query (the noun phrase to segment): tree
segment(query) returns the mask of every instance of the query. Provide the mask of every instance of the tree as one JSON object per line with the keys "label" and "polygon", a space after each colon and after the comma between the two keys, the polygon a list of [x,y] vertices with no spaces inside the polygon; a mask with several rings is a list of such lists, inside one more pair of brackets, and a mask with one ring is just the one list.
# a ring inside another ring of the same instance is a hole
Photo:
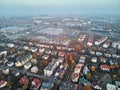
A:
{"label": "tree", "polygon": [[66,53],[65,56],[65,60],[69,59],[68,58]]}
{"label": "tree", "polygon": [[84,90],[92,90],[91,87],[92,86],[86,85],[84,86]]}
{"label": "tree", "polygon": [[91,69],[92,72],[95,72],[96,70],[95,66],[92,66]]}
{"label": "tree", "polygon": [[33,54],[33,58],[37,59],[38,57],[38,55],[37,54]]}
{"label": "tree", "polygon": [[68,58],[69,60],[68,55],[68,54],[65,54],[65,63],[68,63]]}
{"label": "tree", "polygon": [[7,84],[7,86],[10,86],[14,83],[12,81],[8,81]]}
{"label": "tree", "polygon": [[70,54],[70,63],[73,64],[75,63],[75,59],[74,61],[73,56],[74,55]]}
{"label": "tree", "polygon": [[118,75],[120,76],[120,68],[118,71]]}
{"label": "tree", "polygon": [[87,75],[87,79],[90,80],[92,77],[91,73],[88,73]]}
{"label": "tree", "polygon": [[71,62],[72,65],[76,63],[75,62],[73,59]]}
{"label": "tree", "polygon": [[22,86],[22,90],[27,90],[28,87],[27,86],[29,85],[25,84]]}

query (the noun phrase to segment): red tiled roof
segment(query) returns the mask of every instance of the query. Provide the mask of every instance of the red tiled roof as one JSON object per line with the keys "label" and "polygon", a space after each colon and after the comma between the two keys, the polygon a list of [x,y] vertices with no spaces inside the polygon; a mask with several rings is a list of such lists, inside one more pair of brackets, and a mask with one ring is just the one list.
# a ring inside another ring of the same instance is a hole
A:
{"label": "red tiled roof", "polygon": [[32,83],[36,84],[34,86],[34,88],[38,88],[41,84],[41,81],[39,79],[35,78],[34,78],[32,82]]}
{"label": "red tiled roof", "polygon": [[88,42],[92,43],[93,41],[93,34],[90,34],[89,39],[88,37]]}
{"label": "red tiled roof", "polygon": [[65,52],[59,52],[59,56],[64,56],[65,54]]}
{"label": "red tiled roof", "polygon": [[0,86],[6,82],[7,81],[2,80],[1,82],[0,80]]}
{"label": "red tiled roof", "polygon": [[103,57],[101,57],[101,61],[106,61],[107,59]]}
{"label": "red tiled roof", "polygon": [[79,74],[78,73],[74,73],[73,76],[73,78],[78,78],[79,76]]}
{"label": "red tiled roof", "polygon": [[102,66],[101,64],[101,69],[106,70],[110,70],[110,66],[109,66],[105,64],[103,64]]}
{"label": "red tiled roof", "polygon": [[23,76],[19,81],[20,84],[24,84],[28,82],[28,80],[26,76]]}

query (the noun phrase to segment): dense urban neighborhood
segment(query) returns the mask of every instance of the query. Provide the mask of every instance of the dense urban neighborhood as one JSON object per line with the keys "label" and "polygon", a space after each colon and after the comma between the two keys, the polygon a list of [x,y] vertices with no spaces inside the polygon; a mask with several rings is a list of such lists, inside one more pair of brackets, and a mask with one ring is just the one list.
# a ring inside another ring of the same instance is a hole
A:
{"label": "dense urban neighborhood", "polygon": [[40,15],[42,16],[37,16],[15,17],[0,17],[0,90],[120,90],[120,17],[112,16],[71,16],[54,16]]}

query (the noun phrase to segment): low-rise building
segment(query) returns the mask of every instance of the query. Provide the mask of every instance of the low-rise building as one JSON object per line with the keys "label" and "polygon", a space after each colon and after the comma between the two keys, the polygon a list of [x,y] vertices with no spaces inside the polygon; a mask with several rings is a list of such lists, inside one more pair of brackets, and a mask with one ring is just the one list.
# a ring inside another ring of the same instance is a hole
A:
{"label": "low-rise building", "polygon": [[115,58],[120,58],[120,55],[112,54],[112,57]]}
{"label": "low-rise building", "polygon": [[53,82],[47,81],[45,82],[43,82],[41,87],[40,90],[51,90],[53,88],[54,84]]}
{"label": "low-rise building", "polygon": [[47,50],[49,49],[45,50],[45,53],[49,55],[51,54],[51,50]]}
{"label": "low-rise building", "polygon": [[19,84],[22,85],[28,83],[28,81],[27,76],[25,76],[21,77],[21,79],[19,80]]}
{"label": "low-rise building", "polygon": [[118,61],[115,59],[110,59],[109,61],[110,65],[118,65]]}
{"label": "low-rise building", "polygon": [[85,39],[86,35],[84,34],[80,35],[80,37],[78,39],[78,41],[83,42]]}
{"label": "low-rise building", "polygon": [[116,86],[112,84],[109,84],[108,82],[107,86],[107,90],[116,90]]}
{"label": "low-rise building", "polygon": [[102,89],[98,82],[96,82],[96,81],[92,83],[92,85],[93,89],[98,90],[102,90]]}
{"label": "low-rise building", "polygon": [[32,87],[33,85],[34,90],[38,90],[39,86],[40,88],[41,82],[39,79],[35,78],[34,78],[31,83]]}
{"label": "low-rise building", "polygon": [[98,59],[97,61],[97,57],[92,57],[91,62],[96,63],[97,63]]}
{"label": "low-rise building", "polygon": [[78,63],[84,64],[85,62],[85,60],[83,59],[79,59],[79,62]]}
{"label": "low-rise building", "polygon": [[0,51],[0,56],[4,54],[6,56],[7,55],[7,51],[2,51],[1,53]]}
{"label": "low-rise building", "polygon": [[27,46],[23,46],[24,51],[25,50],[28,50],[30,48]]}
{"label": "low-rise building", "polygon": [[49,76],[51,76],[53,72],[55,69],[56,68],[58,67],[61,61],[61,59],[52,59],[52,60],[44,69],[44,75]]}
{"label": "low-rise building", "polygon": [[14,71],[13,73],[15,77],[16,75],[16,77],[20,75],[20,72],[19,71]]}
{"label": "low-rise building", "polygon": [[117,90],[120,90],[120,81],[115,81],[115,83]]}
{"label": "low-rise building", "polygon": [[83,55],[79,57],[81,58],[79,59],[81,59],[85,60],[86,58],[87,57]]}
{"label": "low-rise building", "polygon": [[9,43],[8,45],[7,43],[7,47],[12,48],[15,46],[13,43]]}
{"label": "low-rise building", "polygon": [[91,86],[91,82],[90,82],[82,76],[83,77],[79,78],[79,83],[83,83],[81,84],[86,85]]}
{"label": "low-rise building", "polygon": [[101,56],[100,60],[102,63],[106,63],[107,59],[108,58],[102,57]]}
{"label": "low-rise building", "polygon": [[103,64],[100,66],[101,70],[106,71],[110,71],[110,66],[106,65],[107,64]]}
{"label": "low-rise building", "polygon": [[74,71],[72,75],[72,82],[77,82],[78,81],[80,72],[82,68],[83,64],[78,63],[75,67]]}
{"label": "low-rise building", "polygon": [[0,83],[0,88],[2,88],[6,86],[7,85],[7,81],[3,80],[1,80]]}
{"label": "low-rise building", "polygon": [[35,47],[31,47],[30,50],[31,51],[34,53],[39,49]]}
{"label": "low-rise building", "polygon": [[112,45],[113,48],[117,48],[120,49],[120,41],[116,41],[118,42],[113,42]]}
{"label": "low-rise building", "polygon": [[38,67],[37,66],[33,66],[31,69],[32,74],[33,73],[37,73],[38,71]]}
{"label": "low-rise building", "polygon": [[95,51],[91,50],[89,50],[89,53],[92,55],[96,54],[95,53]]}
{"label": "low-rise building", "polygon": [[65,52],[61,51],[58,53],[58,56],[64,57],[65,56]]}
{"label": "low-rise building", "polygon": [[66,63],[63,64],[63,62],[59,67],[59,69],[58,67],[55,73],[55,77],[62,78],[63,78],[68,66],[68,64]]}
{"label": "low-rise building", "polygon": [[96,41],[95,40],[95,45],[99,45],[106,41],[108,38],[107,36],[104,36],[102,37]]}
{"label": "low-rise building", "polygon": [[39,53],[43,54],[45,50],[45,48],[39,48]]}
{"label": "low-rise building", "polygon": [[6,68],[2,70],[4,74],[9,74],[10,71],[9,68]]}
{"label": "low-rise building", "polygon": [[96,55],[99,56],[103,55],[103,53],[102,52],[98,52],[97,50]]}
{"label": "low-rise building", "polygon": [[31,62],[26,62],[28,63],[24,64],[24,69],[28,70],[32,65]]}
{"label": "low-rise building", "polygon": [[104,56],[110,58],[111,56],[111,54],[109,53],[104,53]]}
{"label": "low-rise building", "polygon": [[33,64],[37,64],[38,60],[37,62],[37,59],[33,59],[35,58],[31,59],[31,61]]}
{"label": "low-rise building", "polygon": [[41,57],[43,58],[41,59],[48,60],[49,56],[49,55],[46,54]]}
{"label": "low-rise building", "polygon": [[112,83],[112,78],[110,74],[108,73],[106,73],[102,75],[99,81],[99,82],[103,82],[101,84],[101,86],[103,90],[107,90],[106,86],[107,86],[108,83]]}
{"label": "low-rise building", "polygon": [[59,90],[77,90],[75,88],[75,84],[68,82],[62,82],[59,88]]}
{"label": "low-rise building", "polygon": [[90,34],[88,40],[87,44],[88,46],[92,46],[93,44],[93,34]]}
{"label": "low-rise building", "polygon": [[51,53],[51,55],[55,55],[56,56],[57,55],[57,51],[55,50],[54,49]]}
{"label": "low-rise building", "polygon": [[32,55],[30,54],[25,55],[21,56],[16,59],[15,66],[19,67],[24,65],[26,63],[32,59]]}
{"label": "low-rise building", "polygon": [[108,42],[104,43],[103,46],[104,48],[108,48],[110,45],[110,43]]}
{"label": "low-rise building", "polygon": [[60,46],[55,47],[58,49],[56,50],[61,50],[63,48]]}
{"label": "low-rise building", "polygon": [[10,67],[14,65],[14,62],[12,61],[8,61],[7,63],[7,67],[8,66]]}
{"label": "low-rise building", "polygon": [[83,69],[83,74],[86,75],[87,75],[90,70],[89,69],[87,65],[85,65]]}

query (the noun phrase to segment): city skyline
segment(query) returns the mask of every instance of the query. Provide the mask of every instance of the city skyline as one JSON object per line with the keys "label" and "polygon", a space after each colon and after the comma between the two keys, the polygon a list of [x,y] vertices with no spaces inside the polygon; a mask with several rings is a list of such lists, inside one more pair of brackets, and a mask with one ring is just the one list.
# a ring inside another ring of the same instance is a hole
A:
{"label": "city skyline", "polygon": [[120,0],[0,0],[0,90],[120,90],[120,4]]}

